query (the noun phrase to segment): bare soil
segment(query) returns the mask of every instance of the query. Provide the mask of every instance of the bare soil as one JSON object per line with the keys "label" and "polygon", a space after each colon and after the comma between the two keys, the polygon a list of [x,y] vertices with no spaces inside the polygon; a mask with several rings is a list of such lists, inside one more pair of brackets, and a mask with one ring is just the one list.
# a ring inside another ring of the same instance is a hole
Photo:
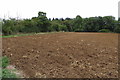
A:
{"label": "bare soil", "polygon": [[2,55],[5,55],[9,57],[11,62],[10,63],[10,64],[15,66],[16,69],[20,70],[26,74],[26,77],[33,78],[118,78],[118,34],[112,33],[87,33],[69,32],[59,32],[61,33],[43,34],[29,36],[25,36],[8,38],[3,38],[2,41],[3,50]]}

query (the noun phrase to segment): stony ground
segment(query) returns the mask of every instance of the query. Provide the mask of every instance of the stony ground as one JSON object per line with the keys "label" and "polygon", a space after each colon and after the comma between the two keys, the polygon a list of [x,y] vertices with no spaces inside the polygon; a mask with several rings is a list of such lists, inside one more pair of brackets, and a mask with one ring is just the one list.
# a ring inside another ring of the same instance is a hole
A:
{"label": "stony ground", "polygon": [[25,36],[8,38],[3,38],[3,49],[3,53],[1,54],[8,56],[11,60],[10,64],[14,66],[15,66],[16,69],[20,70],[26,74],[26,77],[33,78],[81,78],[117,78],[118,76],[118,34],[110,33],[85,33],[65,32],[61,33],[43,34],[29,36]]}

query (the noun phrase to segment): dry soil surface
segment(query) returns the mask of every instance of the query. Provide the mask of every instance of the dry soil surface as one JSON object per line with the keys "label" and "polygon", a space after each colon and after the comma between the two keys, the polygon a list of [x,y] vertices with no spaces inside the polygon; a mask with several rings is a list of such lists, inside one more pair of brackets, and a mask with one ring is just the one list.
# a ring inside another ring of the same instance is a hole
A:
{"label": "dry soil surface", "polygon": [[89,33],[61,32],[61,33],[41,34],[29,36],[25,36],[8,38],[4,38],[2,39],[3,45],[2,43],[3,49],[3,53],[1,54],[8,56],[10,59],[10,64],[15,66],[17,68],[16,69],[20,70],[26,74],[26,77],[33,78],[117,78],[118,76],[118,34],[112,33]]}

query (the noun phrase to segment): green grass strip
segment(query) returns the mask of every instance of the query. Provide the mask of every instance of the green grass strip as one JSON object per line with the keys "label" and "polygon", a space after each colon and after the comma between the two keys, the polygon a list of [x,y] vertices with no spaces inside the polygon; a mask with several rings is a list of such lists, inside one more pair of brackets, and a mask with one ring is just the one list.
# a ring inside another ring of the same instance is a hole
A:
{"label": "green grass strip", "polygon": [[4,36],[0,36],[0,38],[7,38],[14,37],[25,36],[34,35],[45,34],[56,33],[60,33],[58,32],[41,32],[39,33],[32,33],[20,34],[12,35]]}

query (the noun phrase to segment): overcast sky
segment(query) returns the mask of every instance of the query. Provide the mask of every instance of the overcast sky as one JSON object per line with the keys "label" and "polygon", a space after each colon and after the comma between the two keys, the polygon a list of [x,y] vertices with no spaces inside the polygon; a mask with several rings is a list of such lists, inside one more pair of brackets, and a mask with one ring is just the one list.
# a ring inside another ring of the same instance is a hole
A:
{"label": "overcast sky", "polygon": [[118,4],[119,0],[1,0],[0,3],[1,3],[0,6],[0,18],[4,18],[5,17],[7,18],[8,16],[14,18],[18,16],[20,18],[29,18],[37,16],[38,11],[42,11],[47,13],[47,17],[50,18],[67,18],[65,17],[75,18],[77,14],[78,15],[79,15],[84,18],[87,17],[104,16],[109,16],[111,15],[117,18],[118,16]]}

